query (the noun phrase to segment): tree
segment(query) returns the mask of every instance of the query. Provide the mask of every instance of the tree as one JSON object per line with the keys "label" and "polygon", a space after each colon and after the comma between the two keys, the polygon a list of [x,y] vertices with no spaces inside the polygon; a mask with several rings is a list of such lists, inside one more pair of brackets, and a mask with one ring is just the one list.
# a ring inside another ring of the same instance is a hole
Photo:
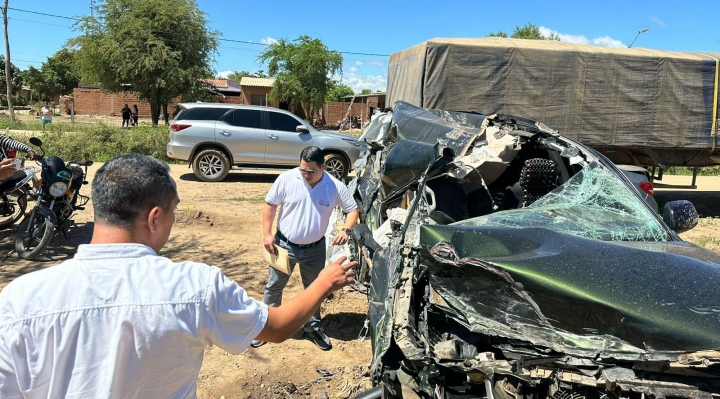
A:
{"label": "tree", "polygon": [[244,71],[239,72],[237,71],[230,73],[226,79],[234,81],[239,83],[243,77],[247,76],[248,77],[266,78],[270,77],[262,70],[259,70],[259,71],[251,73],[252,72]]}
{"label": "tree", "polygon": [[61,49],[43,63],[40,69],[31,66],[26,70],[22,72],[22,81],[29,86],[37,95],[41,99],[48,100],[63,95],[67,95],[71,94],[74,88],[78,87],[80,74],[76,64],[76,51],[65,49]]}
{"label": "tree", "polygon": [[[0,69],[0,91],[4,93],[3,98],[7,95],[11,97],[21,89],[23,81],[22,78],[22,71],[18,67],[11,63],[9,64],[9,76],[6,71],[8,70],[7,66],[6,57],[0,54],[0,64],[4,65],[6,69]],[[7,85],[9,81],[10,86]]]}
{"label": "tree", "polygon": [[211,66],[217,48],[219,32],[208,30],[205,14],[198,9],[195,0],[106,0],[98,6],[94,17],[85,17],[76,25],[83,34],[69,41],[70,48],[78,50],[77,61],[83,80],[100,84],[103,89],[110,92],[120,92],[129,84],[140,99],[150,102],[152,123],[157,124],[160,107],[164,107],[164,114],[168,115],[167,104],[196,86],[201,78],[213,76]]}
{"label": "tree", "polygon": [[373,90],[365,88],[367,89],[362,89],[361,93],[359,94],[364,95],[371,94]]}
{"label": "tree", "polygon": [[512,38],[520,39],[524,39],[545,40],[545,38],[540,31],[539,27],[531,23],[527,23],[526,25],[522,27],[516,26],[515,30],[513,31]]}
{"label": "tree", "polygon": [[[557,33],[551,32],[549,36],[545,36],[540,32],[540,27],[535,25],[531,23],[527,23],[524,27],[516,26],[511,37],[518,39],[546,40],[555,40],[560,41],[560,37]],[[500,30],[487,36],[489,37],[502,37],[507,38],[508,36],[506,32]]]}
{"label": "tree", "polygon": [[337,81],[332,81],[329,89],[325,99],[326,102],[337,101],[341,101],[343,97],[352,96],[354,93],[353,89],[346,85]]}
{"label": "tree", "polygon": [[497,32],[488,34],[488,37],[501,37],[506,38],[508,37],[507,33],[501,30],[500,30]]}
{"label": "tree", "polygon": [[267,47],[265,51],[258,56],[259,61],[268,64],[268,72],[270,76],[275,78],[275,83],[269,94],[270,100],[274,102],[289,101],[291,99],[301,106],[306,116],[311,121],[317,111],[323,106],[332,81],[329,76],[335,75],[342,72],[342,57],[339,52],[330,50],[319,40],[303,35],[291,42],[286,39],[281,39]]}
{"label": "tree", "polygon": [[9,112],[11,120],[15,121],[15,116],[12,101],[12,89],[13,85],[12,82],[13,76],[10,55],[10,50],[8,32],[8,0],[4,0],[4,4],[2,10],[4,26],[4,34],[6,55],[5,62],[5,82]]}

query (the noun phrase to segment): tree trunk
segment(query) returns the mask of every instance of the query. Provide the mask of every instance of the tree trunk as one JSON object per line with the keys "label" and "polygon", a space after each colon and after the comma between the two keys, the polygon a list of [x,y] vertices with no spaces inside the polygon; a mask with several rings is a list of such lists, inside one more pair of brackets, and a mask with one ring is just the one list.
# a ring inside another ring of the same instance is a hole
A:
{"label": "tree trunk", "polygon": [[169,119],[170,117],[168,111],[168,104],[167,102],[163,102],[162,107],[163,107],[164,121],[165,125],[169,125]]}
{"label": "tree trunk", "polygon": [[[348,121],[348,130],[349,130],[352,124],[351,122],[351,118],[349,116],[351,112],[352,106],[354,102],[355,98],[354,94],[353,96],[346,112],[344,119]],[[342,131],[343,130],[342,128],[338,131]]]}
{"label": "tree trunk", "polygon": [[8,34],[8,18],[7,14],[8,10],[8,0],[4,0],[3,10],[2,8],[4,27],[4,36],[6,45],[5,46],[6,53],[5,62],[5,70],[7,90],[7,98],[9,114],[12,121],[16,121],[12,101],[12,84],[11,67],[10,50]]}
{"label": "tree trunk", "polygon": [[160,101],[156,99],[153,99],[148,102],[150,103],[151,117],[152,124],[157,127],[158,122],[160,106]]}

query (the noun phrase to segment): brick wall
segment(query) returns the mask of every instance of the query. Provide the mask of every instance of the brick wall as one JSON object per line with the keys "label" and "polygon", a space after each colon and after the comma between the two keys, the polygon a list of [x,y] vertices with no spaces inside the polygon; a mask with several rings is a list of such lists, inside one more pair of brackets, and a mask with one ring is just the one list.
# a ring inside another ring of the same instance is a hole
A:
{"label": "brick wall", "polygon": [[[121,115],[121,110],[126,103],[131,108],[137,103],[140,117],[149,117],[151,113],[151,108],[149,103],[143,100],[139,100],[138,96],[132,92],[106,93],[97,88],[75,88],[73,91],[74,105],[76,114],[89,114],[110,115],[117,116]],[[168,112],[172,113],[179,100],[177,99],[168,104]]]}
{"label": "brick wall", "polygon": [[[328,102],[325,107],[326,115],[326,124],[330,126],[336,126],[346,114],[350,103],[348,102]],[[351,117],[356,116],[362,120],[368,119],[369,111],[370,107],[376,108],[371,104],[353,103],[351,111],[349,115]]]}

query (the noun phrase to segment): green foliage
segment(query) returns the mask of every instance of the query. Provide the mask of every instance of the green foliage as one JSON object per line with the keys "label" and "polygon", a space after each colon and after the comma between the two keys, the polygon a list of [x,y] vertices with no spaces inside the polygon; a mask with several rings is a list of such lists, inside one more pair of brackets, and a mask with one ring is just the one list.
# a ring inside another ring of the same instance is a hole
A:
{"label": "green foliage", "polygon": [[40,100],[50,100],[58,96],[71,94],[74,88],[78,87],[80,76],[80,72],[76,62],[76,50],[65,49],[61,49],[43,63],[40,69],[31,66],[26,70],[22,72],[22,80],[25,84],[29,85]]}
{"label": "green foliage", "polygon": [[[56,155],[67,161],[73,160],[78,161],[91,160],[99,162],[104,162],[118,156],[133,153],[149,155],[167,162],[171,160],[166,156],[166,146],[169,136],[168,127],[146,126],[140,126],[129,129],[123,129],[103,124],[91,125],[73,125],[61,123],[52,124],[52,130],[44,133],[39,137],[43,142],[43,147],[48,155]],[[40,122],[13,122],[8,118],[0,118],[0,129],[14,129],[26,131],[34,130],[41,131]],[[24,135],[10,134],[12,138],[29,144],[32,133]]]}
{"label": "green foliage", "polygon": [[106,91],[117,92],[124,90],[123,84],[132,84],[132,89],[142,99],[150,103],[153,124],[157,124],[158,109],[161,104],[165,104],[192,89],[199,79],[213,76],[211,66],[217,47],[219,33],[208,29],[205,14],[198,9],[195,0],[106,0],[97,7],[96,17],[83,17],[76,27],[83,33],[69,42],[70,47],[78,50],[77,62],[82,74],[83,80],[100,84]]}
{"label": "green foliage", "polygon": [[[239,71],[241,72],[235,71],[228,75],[227,79],[235,82],[239,83],[243,77],[247,76],[248,77],[265,78],[269,78],[269,75],[262,70],[252,73],[247,71]],[[218,77],[219,80],[223,78]]]}
{"label": "green foliage", "polygon": [[361,95],[365,95],[373,93],[372,92],[372,90],[367,88],[366,89],[362,89],[360,93]]}
{"label": "green foliage", "polygon": [[523,27],[516,26],[515,30],[513,31],[512,38],[521,39],[546,40],[546,38],[540,31],[539,27],[529,22]]}
{"label": "green foliage", "polygon": [[488,34],[488,37],[497,37],[508,38],[508,34],[505,32],[501,30],[500,30],[497,32]]}
{"label": "green foliage", "polygon": [[293,100],[300,104],[306,116],[310,119],[323,106],[332,81],[329,77],[342,72],[342,55],[336,51],[331,51],[319,40],[303,35],[291,42],[286,39],[281,39],[267,48],[258,58],[260,62],[268,64],[268,71],[270,76],[275,78],[275,83],[269,95],[271,101],[277,102]]}
{"label": "green foliage", "polygon": [[354,95],[354,91],[348,86],[344,84],[337,81],[331,81],[331,83],[326,96],[326,102],[335,101],[341,101],[343,97]]}
{"label": "green foliage", "polygon": [[[11,85],[12,93],[16,93],[22,88],[22,84],[21,71],[18,67],[11,63],[10,66],[10,71]],[[2,55],[0,55],[0,96],[7,97],[7,81],[5,71],[5,57]]]}
{"label": "green foliage", "polygon": [[[664,170],[664,174],[671,175],[683,175],[692,176],[693,169],[689,167],[670,167]],[[699,168],[697,175],[700,176],[720,176],[720,166],[713,166],[707,167]]]}

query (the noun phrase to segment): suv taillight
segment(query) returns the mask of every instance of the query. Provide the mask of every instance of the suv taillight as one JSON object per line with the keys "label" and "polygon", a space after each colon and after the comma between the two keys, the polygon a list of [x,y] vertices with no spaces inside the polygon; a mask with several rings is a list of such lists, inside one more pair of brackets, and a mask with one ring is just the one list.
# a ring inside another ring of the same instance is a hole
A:
{"label": "suv taillight", "polygon": [[654,194],[654,188],[652,183],[648,181],[643,181],[638,184],[638,185],[640,189],[648,194],[648,195],[653,196]]}
{"label": "suv taillight", "polygon": [[191,125],[187,124],[171,124],[170,127],[174,132],[177,132],[185,129],[191,127]]}

